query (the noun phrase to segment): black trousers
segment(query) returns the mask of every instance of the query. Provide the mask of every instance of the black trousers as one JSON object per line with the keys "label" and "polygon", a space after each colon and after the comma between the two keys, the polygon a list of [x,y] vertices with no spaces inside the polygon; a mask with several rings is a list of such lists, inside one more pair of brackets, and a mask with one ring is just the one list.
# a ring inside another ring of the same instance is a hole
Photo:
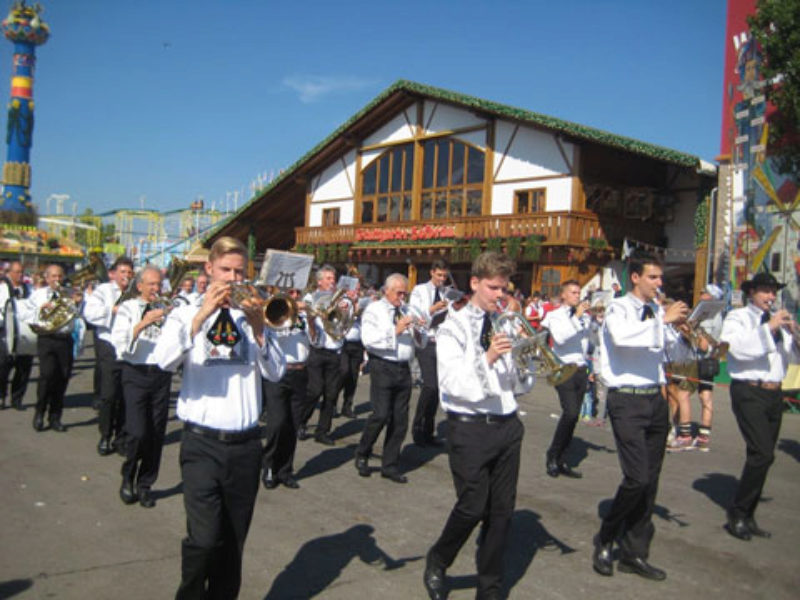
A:
{"label": "black trousers", "polygon": [[311,348],[307,364],[308,376],[307,402],[303,424],[308,422],[320,396],[323,398],[322,406],[316,431],[316,435],[330,433],[335,406],[340,384],[340,352],[317,348]]}
{"label": "black trousers", "polygon": [[415,441],[425,441],[434,437],[435,417],[439,401],[436,347],[435,342],[429,342],[425,348],[415,351],[421,372],[422,384],[414,416],[412,434]]}
{"label": "black trousers", "polygon": [[237,597],[241,584],[241,570],[243,550],[257,496],[262,449],[260,440],[256,438],[242,443],[225,443],[184,430],[180,453],[184,503],[187,520],[187,536],[182,543],[182,579],[175,598],[182,600],[209,599],[232,599]]}
{"label": "black trousers", "polygon": [[296,429],[301,425],[306,404],[308,377],[307,369],[302,369],[288,369],[279,382],[263,380],[263,389],[266,406],[266,442],[263,458],[263,469],[271,469],[279,481],[293,474],[293,460],[297,443]]}
{"label": "black trousers", "polygon": [[370,398],[372,413],[368,419],[357,449],[357,455],[368,458],[375,443],[383,428],[386,427],[385,441],[382,456],[382,472],[397,472],[399,468],[399,455],[408,427],[408,414],[412,383],[408,362],[392,362],[370,355]]}
{"label": "black trousers", "polygon": [[63,409],[63,403],[73,363],[73,342],[71,334],[52,334],[48,335],[39,335],[37,339],[37,350],[40,374],[37,389],[36,413],[42,413],[48,411],[50,420],[60,420]]}
{"label": "black trousers", "polygon": [[124,404],[126,411],[125,427],[126,439],[126,458],[122,466],[122,478],[136,483],[137,487],[149,489],[156,481],[159,470],[168,416],[171,374],[155,366],[123,364],[121,378],[125,400]]}
{"label": "black trousers", "polygon": [[618,539],[623,556],[627,558],[647,558],[654,531],[652,517],[669,427],[669,418],[667,402],[660,392],[649,395],[629,394],[609,389],[607,404],[623,476],[609,512],[602,522],[599,539],[605,544]]}
{"label": "black trousers", "polygon": [[524,430],[521,420],[515,417],[499,423],[465,423],[448,419],[448,450],[450,467],[457,495],[457,501],[438,540],[428,553],[432,562],[445,569],[452,565],[459,551],[477,524],[483,522],[477,555],[478,579],[478,596],[500,590],[502,583],[504,553],[511,519],[515,504],[520,461],[520,453]]}
{"label": "black trousers", "polygon": [[733,517],[748,518],[753,516],[760,498],[769,469],[774,460],[774,449],[776,445],[782,420],[782,400],[780,390],[768,390],[733,380],[730,387],[733,411],[746,445],[746,460],[735,496],[730,511]]}
{"label": "black trousers", "polygon": [[547,458],[561,462],[565,452],[572,440],[579,417],[581,407],[588,383],[588,370],[582,366],[573,376],[563,383],[555,387],[558,395],[562,411],[549,448],[547,452]]}
{"label": "black trousers", "polygon": [[122,387],[122,363],[116,359],[116,354],[112,344],[97,337],[95,349],[96,355],[96,368],[99,375],[100,391],[100,405],[98,419],[99,432],[102,438],[110,438],[118,435],[122,432],[125,422],[125,408]]}
{"label": "black trousers", "polygon": [[343,392],[343,401],[342,410],[345,411],[353,408],[353,403],[358,381],[360,366],[364,359],[364,345],[359,341],[346,341],[343,346],[343,350],[340,356],[340,387]]}
{"label": "black trousers", "polygon": [[21,406],[28,384],[33,363],[33,356],[27,355],[15,355],[5,354],[0,360],[0,398],[6,398],[10,372],[13,368],[13,375],[11,379],[11,395],[12,405]]}

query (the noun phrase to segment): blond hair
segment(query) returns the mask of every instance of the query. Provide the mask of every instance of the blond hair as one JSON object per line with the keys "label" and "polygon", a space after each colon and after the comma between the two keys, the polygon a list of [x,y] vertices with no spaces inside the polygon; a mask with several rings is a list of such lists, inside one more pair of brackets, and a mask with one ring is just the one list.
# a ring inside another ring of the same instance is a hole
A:
{"label": "blond hair", "polygon": [[229,236],[225,236],[216,240],[209,251],[208,260],[209,262],[213,262],[217,259],[228,254],[240,254],[246,258],[247,256],[247,252],[243,243],[237,239]]}

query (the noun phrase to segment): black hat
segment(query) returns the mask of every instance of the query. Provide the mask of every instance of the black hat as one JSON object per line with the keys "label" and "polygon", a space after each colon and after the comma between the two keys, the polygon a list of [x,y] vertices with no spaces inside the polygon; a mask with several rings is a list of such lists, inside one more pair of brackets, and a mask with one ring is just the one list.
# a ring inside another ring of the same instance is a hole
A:
{"label": "black hat", "polygon": [[779,283],[775,277],[768,273],[760,272],[753,277],[752,279],[744,281],[741,286],[742,291],[747,294],[752,290],[761,287],[766,287],[775,288],[776,291],[785,287],[785,284]]}

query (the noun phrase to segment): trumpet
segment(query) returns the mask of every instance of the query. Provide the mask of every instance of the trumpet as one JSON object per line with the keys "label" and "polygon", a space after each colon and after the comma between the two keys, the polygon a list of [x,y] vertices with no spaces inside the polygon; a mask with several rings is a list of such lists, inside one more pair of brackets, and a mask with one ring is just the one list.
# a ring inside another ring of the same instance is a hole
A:
{"label": "trumpet", "polygon": [[[504,333],[512,342],[511,359],[521,375],[544,375],[549,385],[557,386],[571,378],[578,369],[578,365],[563,363],[547,344],[546,333],[537,333],[523,315],[515,311],[503,310],[499,303],[500,312],[493,314],[492,329],[495,334]],[[543,364],[538,370],[533,362],[537,355],[541,355]]]}
{"label": "trumpet", "polygon": [[407,303],[399,305],[399,310],[404,317],[412,317],[412,326],[415,331],[422,334],[426,332],[428,324],[428,320],[422,310],[415,306]]}
{"label": "trumpet", "polygon": [[[800,353],[800,330],[796,321],[795,321],[790,317],[788,322],[781,325],[781,329],[791,336],[795,352]],[[781,310],[773,305],[770,305],[769,313],[774,314]]]}

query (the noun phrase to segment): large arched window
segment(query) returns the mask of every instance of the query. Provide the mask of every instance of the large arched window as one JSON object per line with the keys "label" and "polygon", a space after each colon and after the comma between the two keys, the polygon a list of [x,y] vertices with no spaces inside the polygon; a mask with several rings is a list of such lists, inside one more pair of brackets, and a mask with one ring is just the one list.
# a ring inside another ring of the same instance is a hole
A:
{"label": "large arched window", "polygon": [[387,150],[362,171],[362,182],[361,223],[411,220],[414,145],[410,143]]}
{"label": "large arched window", "polygon": [[482,209],[485,153],[476,147],[453,138],[437,139],[424,142],[423,176],[421,204],[421,218],[425,220],[481,215]]}

